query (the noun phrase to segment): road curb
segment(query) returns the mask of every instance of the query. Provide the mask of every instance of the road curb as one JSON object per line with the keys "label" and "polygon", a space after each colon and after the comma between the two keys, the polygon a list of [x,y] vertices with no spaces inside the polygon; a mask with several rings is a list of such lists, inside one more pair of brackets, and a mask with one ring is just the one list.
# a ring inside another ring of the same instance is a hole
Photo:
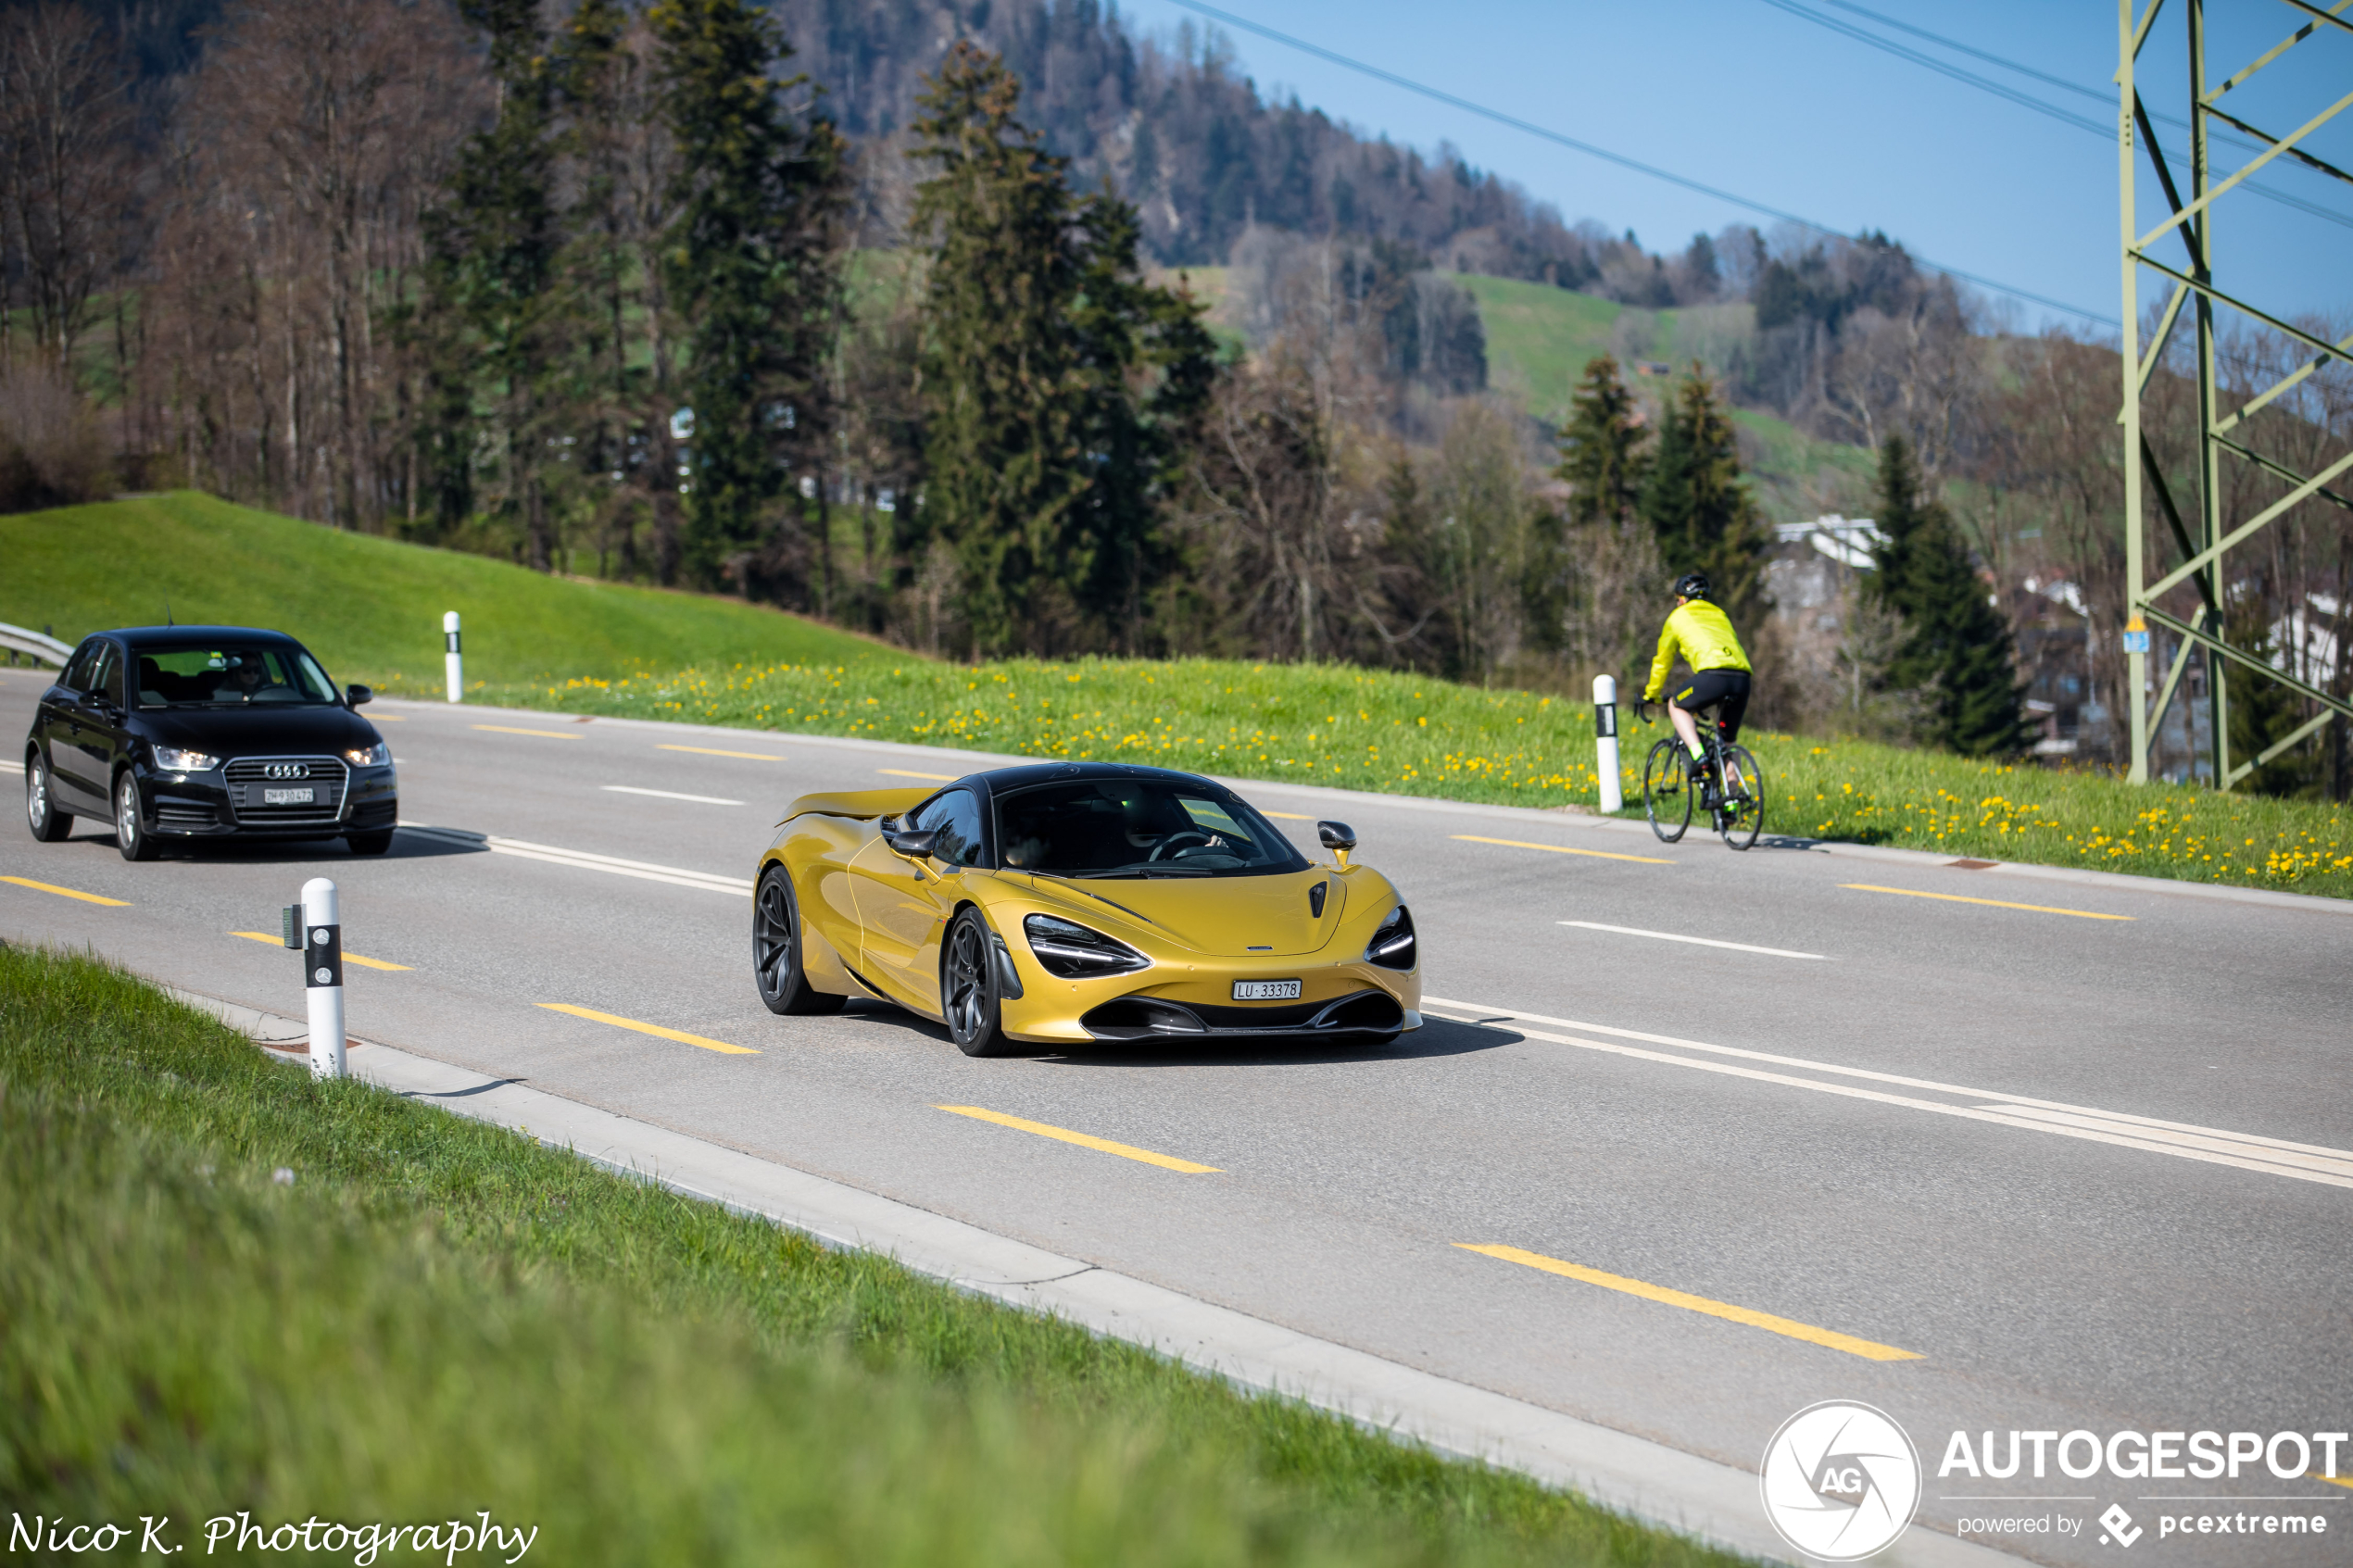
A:
{"label": "road curb", "polygon": [[[1931,869],[1961,869],[1985,875],[2058,881],[2126,892],[2157,893],[2307,912],[2353,916],[2353,899],[2025,862],[1980,862],[1949,854],[1844,841],[1776,836],[1762,840],[1758,847],[1773,851],[1819,854]],[[1270,780],[1216,777],[1236,790],[1279,790],[1340,806],[1360,804],[1462,815],[1503,815],[1553,827],[1653,837],[1646,822],[1548,808],[1475,803]],[[888,752],[904,757],[961,760],[978,767],[1035,764],[1051,759],[987,753],[899,741],[749,730],[729,726],[598,715],[565,715],[568,721],[648,728],[669,734],[696,733],[716,737],[762,736],[792,746]],[[465,712],[549,720],[549,710],[466,706]],[[447,712],[447,705],[412,699],[377,698],[380,704]]]}
{"label": "road curb", "polygon": [[[352,1076],[459,1115],[512,1129],[623,1173],[803,1233],[829,1247],[874,1252],[962,1290],[1076,1323],[1096,1334],[1140,1346],[1247,1390],[1288,1396],[1382,1433],[1564,1487],[1639,1521],[1771,1562],[1802,1565],[1764,1521],[1754,1474],[1327,1340],[789,1166],[534,1088],[384,1045],[353,1041]],[[1918,1525],[1873,1562],[1893,1568],[2014,1568],[2020,1559]],[[308,1034],[304,1022],[168,985],[173,998],[219,1019],[285,1061],[284,1046]]]}

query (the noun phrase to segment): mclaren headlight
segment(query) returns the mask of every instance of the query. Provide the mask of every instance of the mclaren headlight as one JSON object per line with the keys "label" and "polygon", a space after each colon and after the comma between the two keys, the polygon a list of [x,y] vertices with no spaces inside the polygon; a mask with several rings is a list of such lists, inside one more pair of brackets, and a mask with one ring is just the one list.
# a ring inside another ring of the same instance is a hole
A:
{"label": "mclaren headlight", "polygon": [[1365,960],[1377,965],[1399,971],[1410,971],[1416,966],[1417,954],[1415,928],[1408,909],[1401,904],[1388,915],[1375,934],[1365,952]]}
{"label": "mclaren headlight", "polygon": [[156,767],[164,771],[183,773],[204,771],[218,766],[219,759],[212,755],[195,751],[155,745],[151,750]]}
{"label": "mclaren headlight", "polygon": [[379,742],[371,747],[346,749],[343,754],[346,760],[357,767],[383,767],[391,765],[392,759],[387,743]]}
{"label": "mclaren headlight", "polygon": [[1151,960],[1134,948],[1076,922],[1042,914],[1031,914],[1024,921],[1024,934],[1031,951],[1047,972],[1062,978],[1078,980],[1130,972],[1149,967]]}

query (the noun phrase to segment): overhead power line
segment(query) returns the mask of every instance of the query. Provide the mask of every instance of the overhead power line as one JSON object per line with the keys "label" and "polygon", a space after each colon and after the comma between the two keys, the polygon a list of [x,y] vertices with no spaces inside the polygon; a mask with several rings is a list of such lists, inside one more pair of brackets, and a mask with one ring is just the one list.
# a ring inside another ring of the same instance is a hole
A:
{"label": "overhead power line", "polygon": [[[2112,143],[2116,134],[2113,125],[2078,114],[1812,9],[1793,0],[1764,0],[1775,8],[2037,112]],[[2112,96],[1881,15],[1844,0],[1822,0],[1840,8],[2095,100],[2112,101]],[[2353,217],[2282,191],[2262,182],[2247,181],[2246,188],[2274,202],[2347,227],[2353,227]],[[2214,137],[2250,150],[2260,150],[2255,142],[2227,132],[2212,132]],[[2188,129],[2188,122],[2168,113],[2153,117],[2179,129]]]}
{"label": "overhead power line", "polygon": [[[1338,53],[1195,0],[1168,0],[1183,9],[1552,143],[1761,215],[1786,221],[1824,235],[1841,236],[1844,232],[1717,186],[1711,185],[1520,119],[1487,106]],[[2004,282],[1950,267],[1914,254],[1914,259],[1931,270],[1992,291],[2044,306],[2107,327],[2121,329],[2113,318]]]}

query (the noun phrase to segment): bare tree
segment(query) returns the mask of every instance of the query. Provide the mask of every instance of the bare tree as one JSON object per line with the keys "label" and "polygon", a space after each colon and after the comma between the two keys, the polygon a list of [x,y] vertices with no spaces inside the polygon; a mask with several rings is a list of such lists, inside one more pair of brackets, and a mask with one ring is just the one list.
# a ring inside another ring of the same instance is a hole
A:
{"label": "bare tree", "polygon": [[44,0],[0,16],[0,163],[6,165],[6,223],[26,280],[36,351],[71,376],[73,348],[90,319],[92,295],[117,269],[120,235],[133,220],[129,208],[129,69],[116,41],[91,15],[76,6]]}

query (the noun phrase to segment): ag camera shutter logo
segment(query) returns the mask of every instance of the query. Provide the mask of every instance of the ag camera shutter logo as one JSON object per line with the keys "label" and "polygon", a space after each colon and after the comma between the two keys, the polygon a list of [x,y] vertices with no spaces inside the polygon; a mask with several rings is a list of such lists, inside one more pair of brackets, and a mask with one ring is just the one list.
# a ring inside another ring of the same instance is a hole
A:
{"label": "ag camera shutter logo", "polygon": [[1877,1408],[1845,1401],[1823,1401],[1801,1411],[1782,1424],[1768,1445],[1760,1477],[1760,1493],[1768,1519],[1783,1539],[1801,1553],[1829,1562],[1851,1562],[1873,1555],[1898,1538],[1911,1523],[1920,1497],[1922,1471],[1916,1449],[1899,1424]]}

